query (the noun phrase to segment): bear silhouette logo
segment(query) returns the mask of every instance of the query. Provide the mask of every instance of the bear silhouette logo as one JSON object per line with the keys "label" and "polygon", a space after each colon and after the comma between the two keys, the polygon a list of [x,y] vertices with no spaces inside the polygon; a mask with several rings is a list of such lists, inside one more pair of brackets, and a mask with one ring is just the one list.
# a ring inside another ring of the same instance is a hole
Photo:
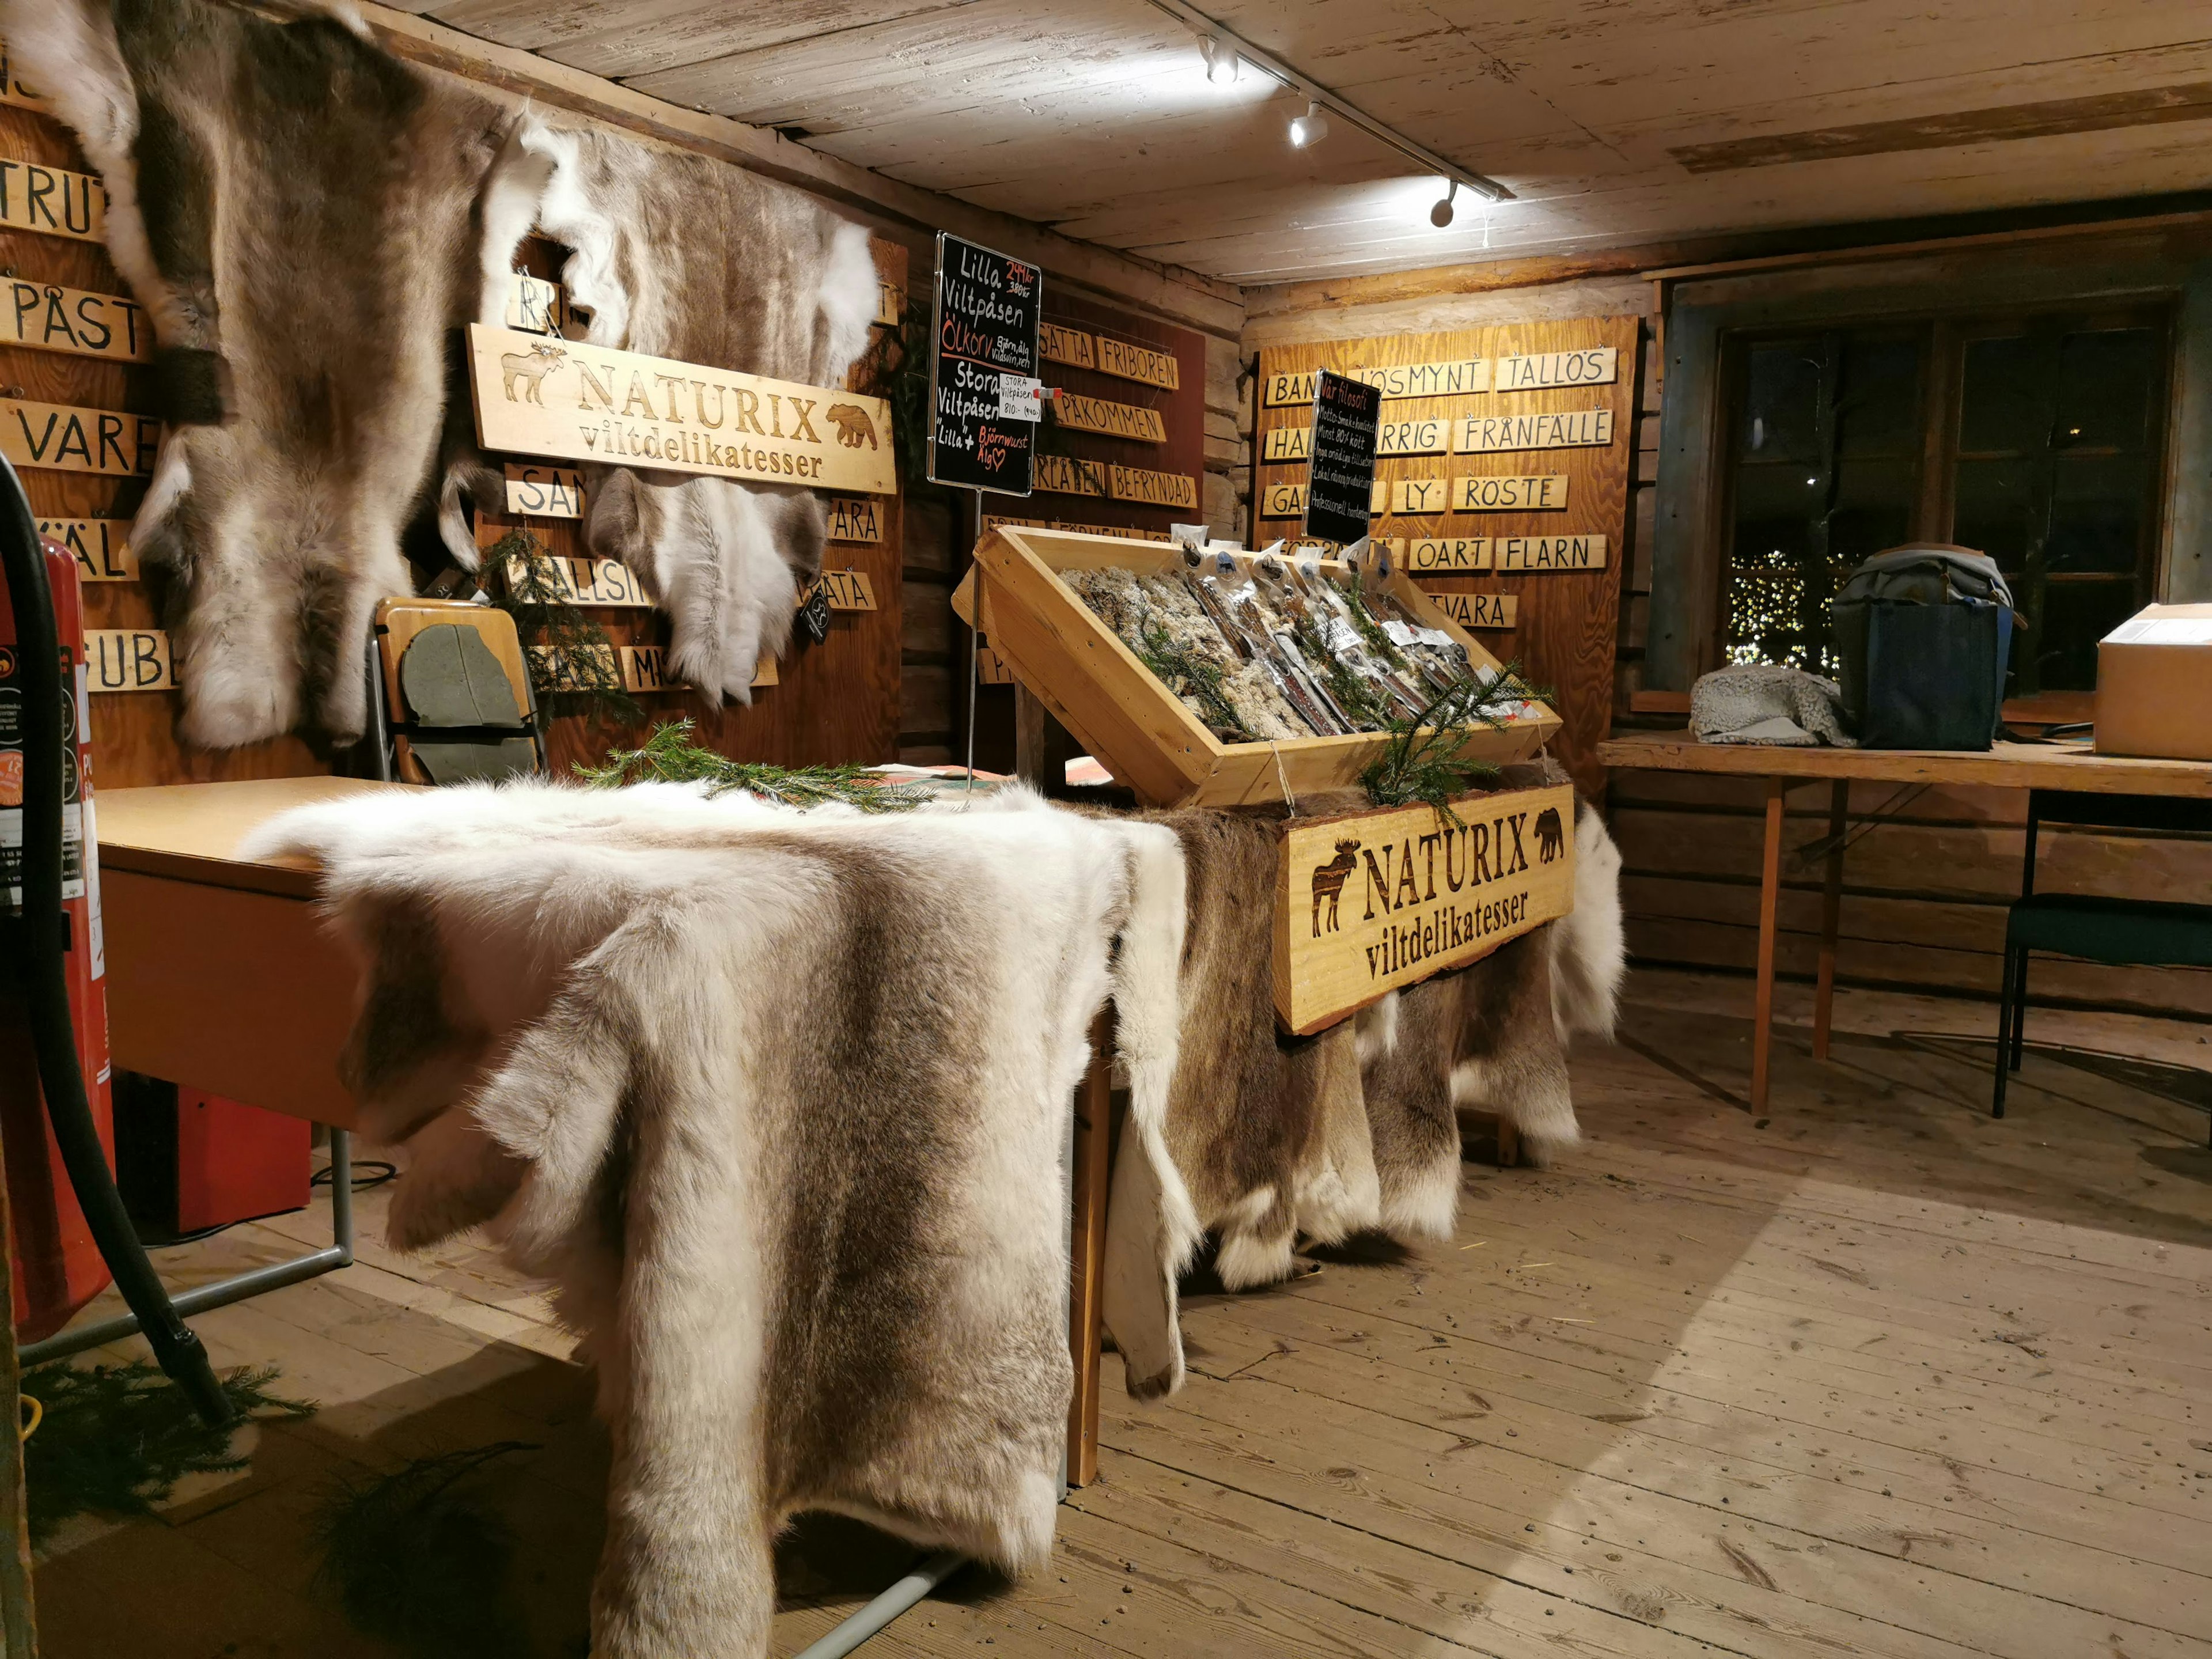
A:
{"label": "bear silhouette logo", "polygon": [[[532,345],[527,352],[503,354],[501,360],[504,378],[503,389],[507,401],[523,401],[543,406],[542,381],[568,355],[565,349],[541,343]],[[518,399],[516,387],[518,380],[526,382],[526,394]]]}
{"label": "bear silhouette logo", "polygon": [[1322,937],[1322,906],[1325,898],[1328,905],[1328,927],[1330,932],[1339,931],[1339,906],[1341,890],[1357,866],[1354,854],[1362,843],[1356,838],[1338,841],[1335,844],[1336,856],[1329,861],[1314,866],[1311,877],[1312,913],[1312,937]]}
{"label": "bear silhouette logo", "polygon": [[858,449],[864,441],[870,449],[879,448],[872,422],[866,411],[855,404],[834,404],[826,410],[826,417],[838,428],[838,442],[844,447]]}
{"label": "bear silhouette logo", "polygon": [[1539,846],[1540,862],[1547,864],[1555,860],[1562,853],[1564,843],[1564,831],[1559,814],[1556,809],[1547,809],[1535,819],[1534,830]]}

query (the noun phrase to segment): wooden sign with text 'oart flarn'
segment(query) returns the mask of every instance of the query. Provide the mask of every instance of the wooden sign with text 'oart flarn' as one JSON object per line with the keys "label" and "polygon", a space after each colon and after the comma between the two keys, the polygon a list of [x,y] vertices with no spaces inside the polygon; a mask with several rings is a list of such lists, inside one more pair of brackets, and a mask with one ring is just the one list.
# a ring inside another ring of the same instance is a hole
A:
{"label": "wooden sign with text 'oart flarn'", "polygon": [[1273,982],[1277,1018],[1286,1030],[1303,1036],[1326,1029],[1389,993],[1470,963],[1571,908],[1573,885],[1573,791],[1564,785],[1463,797],[1454,802],[1455,824],[1425,805],[1334,818],[1290,821],[1282,841],[1278,885]]}

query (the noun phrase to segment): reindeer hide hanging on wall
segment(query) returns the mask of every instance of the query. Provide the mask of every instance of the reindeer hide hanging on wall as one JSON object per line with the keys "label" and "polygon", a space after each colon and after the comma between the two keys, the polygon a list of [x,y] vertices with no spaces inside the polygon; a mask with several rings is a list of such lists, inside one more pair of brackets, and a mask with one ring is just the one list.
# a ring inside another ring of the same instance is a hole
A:
{"label": "reindeer hide hanging on wall", "polygon": [[[839,386],[866,350],[878,283],[866,228],[837,217],[804,193],[710,158],[649,146],[605,133],[552,129],[526,120],[501,168],[509,198],[532,200],[538,229],[570,251],[561,274],[570,305],[591,317],[586,339],[598,344],[816,386]],[[827,525],[821,499],[806,489],[594,465],[585,468],[590,550],[630,566],[672,620],[671,670],[711,698],[747,702],[759,657],[781,654],[800,593],[820,572]],[[441,524],[449,552],[472,568],[477,549],[459,510],[462,494],[486,506],[502,500],[496,469],[462,459],[448,471]],[[484,322],[501,321],[504,300],[487,291]]]}
{"label": "reindeer hide hanging on wall", "polygon": [[149,573],[161,581],[183,696],[182,737],[200,747],[234,747],[303,727],[350,740],[365,724],[363,650],[375,601],[413,590],[400,542],[437,463],[448,336],[477,311],[483,279],[476,217],[480,190],[514,118],[447,78],[427,76],[375,46],[351,9],[293,5],[289,23],[202,0],[0,0],[11,72],[35,83],[76,135],[109,192],[106,235],[115,264],[152,318],[165,439],[130,538]]}

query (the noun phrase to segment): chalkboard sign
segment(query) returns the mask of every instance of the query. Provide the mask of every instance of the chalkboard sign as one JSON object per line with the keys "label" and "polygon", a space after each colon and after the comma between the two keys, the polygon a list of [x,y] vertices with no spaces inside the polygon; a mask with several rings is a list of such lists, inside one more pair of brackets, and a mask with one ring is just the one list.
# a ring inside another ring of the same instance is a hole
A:
{"label": "chalkboard sign", "polygon": [[937,483],[1026,497],[1034,488],[1035,438],[1042,408],[1036,398],[1042,280],[1040,270],[943,233],[939,234],[928,477]]}
{"label": "chalkboard sign", "polygon": [[1348,544],[1367,535],[1382,395],[1382,388],[1322,370],[1316,374],[1304,530],[1308,537]]}

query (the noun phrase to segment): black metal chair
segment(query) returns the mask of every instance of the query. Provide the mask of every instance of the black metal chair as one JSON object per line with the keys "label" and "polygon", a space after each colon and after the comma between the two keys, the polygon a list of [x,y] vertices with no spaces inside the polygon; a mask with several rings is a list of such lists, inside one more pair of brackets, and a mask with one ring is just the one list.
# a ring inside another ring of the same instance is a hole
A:
{"label": "black metal chair", "polygon": [[2212,967],[2212,904],[2112,899],[2073,895],[2038,895],[2034,890],[2039,834],[2045,823],[2187,833],[2212,833],[2212,802],[2179,798],[2035,790],[2030,794],[2021,896],[2008,912],[1992,1115],[2003,1118],[2008,1075],[2022,1066],[2029,957],[2043,951],[2118,965]]}

